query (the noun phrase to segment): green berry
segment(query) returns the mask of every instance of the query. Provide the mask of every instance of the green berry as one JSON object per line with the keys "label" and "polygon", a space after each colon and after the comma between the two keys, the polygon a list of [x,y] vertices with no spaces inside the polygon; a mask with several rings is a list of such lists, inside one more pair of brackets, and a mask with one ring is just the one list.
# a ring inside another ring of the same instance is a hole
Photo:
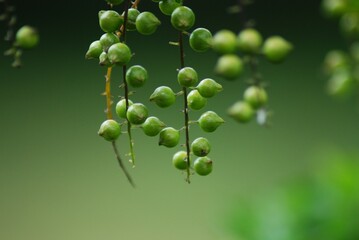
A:
{"label": "green berry", "polygon": [[131,60],[132,56],[131,50],[129,48],[126,44],[122,43],[115,43],[117,44],[113,44],[108,50],[108,57],[110,61],[112,64],[125,65]]}
{"label": "green berry", "polygon": [[154,136],[158,135],[161,130],[166,126],[163,122],[156,117],[148,117],[144,123],[141,125],[142,129],[147,136]]}
{"label": "green berry", "polygon": [[119,124],[115,121],[111,119],[109,120],[107,120],[101,124],[98,134],[106,140],[109,141],[114,141],[120,136],[121,132],[121,128]]}
{"label": "green berry", "polygon": [[212,47],[212,35],[210,31],[204,28],[196,28],[191,34],[189,39],[190,47],[195,51],[200,52],[204,52],[208,50],[208,49]]}
{"label": "green berry", "polygon": [[194,162],[194,169],[197,174],[201,176],[205,176],[211,173],[213,168],[213,164],[212,160],[211,160],[207,157],[199,157],[201,158],[197,158]]}
{"label": "green berry", "polygon": [[124,21],[123,17],[119,15],[116,11],[111,10],[107,10],[107,11],[102,10],[101,12],[100,10],[98,14],[99,18],[99,24],[102,30],[105,32],[111,33],[114,32],[119,29],[119,28],[124,22]]}
{"label": "green berry", "polygon": [[103,51],[107,52],[110,46],[111,47],[113,44],[118,43],[119,43],[119,39],[117,35],[113,33],[106,33],[102,35],[100,39],[100,42],[103,48]]}
{"label": "green berry", "polygon": [[214,132],[220,125],[224,123],[224,120],[215,113],[216,112],[211,111],[207,111],[201,115],[198,121],[200,127],[203,131],[208,132]]}
{"label": "green berry", "polygon": [[99,57],[99,65],[101,66],[105,66],[109,67],[113,65],[112,64],[109,59],[108,56],[109,55],[105,52],[102,52]]}
{"label": "green berry", "polygon": [[222,86],[218,83],[212,79],[208,78],[206,78],[200,82],[196,88],[202,97],[209,98],[213,97],[215,95],[219,92],[223,90]]}
{"label": "green berry", "polygon": [[21,27],[16,33],[16,45],[24,49],[30,49],[38,45],[39,40],[39,36],[37,31],[33,27],[25,25],[26,26]]}
{"label": "green berry", "polygon": [[129,122],[135,125],[139,125],[143,123],[144,123],[148,116],[148,111],[145,105],[144,105],[140,103],[135,103],[128,107],[127,113],[126,115]]}
{"label": "green berry", "polygon": [[325,13],[329,16],[331,17],[335,17],[340,16],[346,12],[347,8],[347,1],[345,0],[323,0],[322,3],[322,8],[324,12]]}
{"label": "green berry", "polygon": [[113,5],[117,5],[121,4],[124,0],[106,0],[107,3]]}
{"label": "green berry", "polygon": [[165,108],[170,106],[174,104],[176,99],[176,95],[171,88],[170,88],[166,86],[161,86],[155,89],[155,90],[150,97],[150,99],[149,100],[153,102],[158,106],[162,108]]}
{"label": "green berry", "polygon": [[289,54],[292,50],[293,48],[292,44],[283,38],[279,36],[272,36],[265,41],[263,47],[263,53],[268,60],[274,63],[279,63],[285,60],[285,59]]}
{"label": "green berry", "polygon": [[99,57],[103,51],[103,48],[99,40],[98,40],[91,43],[87,52],[85,56],[86,60],[87,59],[99,58]]}
{"label": "green berry", "polygon": [[201,157],[207,156],[211,150],[211,147],[209,141],[205,138],[201,137],[194,140],[191,145],[191,149],[194,155]]}
{"label": "green berry", "polygon": [[216,33],[213,37],[212,46],[214,51],[221,54],[226,54],[235,53],[237,50],[237,39],[236,35],[232,31],[224,29]]}
{"label": "green berry", "polygon": [[264,88],[256,86],[252,86],[248,88],[247,88],[244,93],[244,100],[248,103],[250,104],[253,109],[257,109],[263,106],[267,103],[268,99],[267,93],[266,92]]}
{"label": "green berry", "polygon": [[128,9],[128,15],[127,30],[130,31],[135,31],[136,29],[136,22],[137,18],[140,13],[137,9],[133,8],[129,8],[131,9]]}
{"label": "green berry", "polygon": [[340,21],[340,25],[341,29],[345,35],[351,38],[358,39],[359,37],[359,14],[354,12],[351,12],[344,15],[343,15]]}
{"label": "green berry", "polygon": [[189,67],[184,67],[186,68],[182,68],[178,73],[177,79],[178,79],[179,84],[184,87],[191,87],[198,83],[198,77],[197,73],[193,68]]}
{"label": "green berry", "polygon": [[341,69],[337,71],[333,74],[333,75],[329,80],[327,87],[327,90],[330,95],[337,97],[345,97],[349,95],[353,92],[355,84],[355,80],[351,74],[347,69]]}
{"label": "green berry", "polygon": [[253,109],[249,103],[242,101],[238,101],[231,106],[228,111],[228,114],[237,121],[241,123],[245,123],[250,121],[253,117],[255,113]]}
{"label": "green berry", "polygon": [[171,148],[177,146],[179,142],[180,136],[180,132],[177,130],[171,127],[168,127],[161,130],[159,138],[159,145],[162,145],[166,147]]}
{"label": "green berry", "polygon": [[343,68],[347,68],[349,65],[350,59],[349,61],[349,56],[345,52],[338,50],[333,50],[329,52],[328,52],[324,60],[324,69],[327,74],[332,74],[338,70],[339,69]]}
{"label": "green berry", "polygon": [[227,54],[222,56],[217,60],[217,62],[215,68],[215,73],[219,76],[224,78],[228,80],[234,80],[240,76],[242,74],[243,70],[243,63],[240,57],[234,54]]}
{"label": "green berry", "polygon": [[128,84],[135,88],[138,88],[143,86],[146,82],[148,78],[148,74],[145,68],[139,65],[136,65],[129,68],[126,73],[126,80]]}
{"label": "green berry", "polygon": [[[116,114],[121,118],[126,119],[127,115],[126,117],[127,110],[126,105],[126,99],[121,99],[116,105]],[[128,105],[130,106],[134,103],[130,100],[128,100]]]}
{"label": "green berry", "polygon": [[260,49],[262,45],[263,41],[261,34],[256,30],[251,28],[249,28],[240,32],[237,39],[238,45],[239,50],[244,53],[250,54],[254,54],[259,53]]}
{"label": "green berry", "polygon": [[199,110],[206,106],[207,102],[207,99],[203,97],[202,96],[198,91],[199,90],[193,90],[188,94],[187,99],[189,108],[193,109],[194,110]]}
{"label": "green berry", "polygon": [[171,17],[171,22],[173,27],[178,30],[183,31],[189,30],[194,24],[195,22],[195,16],[192,10],[189,8],[185,6],[181,6],[179,7],[178,7],[172,12]]}
{"label": "green berry", "polygon": [[161,23],[159,20],[153,13],[149,12],[143,12],[139,14],[136,20],[136,28],[138,32],[144,35],[149,35],[153,34]]}
{"label": "green berry", "polygon": [[175,9],[180,6],[182,6],[183,2],[182,0],[163,0],[159,2],[159,7],[162,13],[170,16]]}
{"label": "green berry", "polygon": [[180,170],[186,170],[188,165],[187,164],[187,152],[183,151],[178,151],[180,152],[175,153],[172,159],[172,162],[175,167],[176,168]]}

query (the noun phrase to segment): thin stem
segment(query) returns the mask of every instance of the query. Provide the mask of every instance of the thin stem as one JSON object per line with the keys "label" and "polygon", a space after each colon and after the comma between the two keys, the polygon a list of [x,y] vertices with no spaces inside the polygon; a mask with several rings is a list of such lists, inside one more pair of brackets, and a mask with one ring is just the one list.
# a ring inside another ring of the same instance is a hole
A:
{"label": "thin stem", "polygon": [[111,109],[112,104],[111,87],[111,81],[112,67],[108,67],[107,69],[106,80],[105,90],[106,102],[106,107],[107,105],[106,111],[107,119],[111,119],[113,118],[112,111],[112,107]]}
{"label": "thin stem", "polygon": [[[189,131],[189,111],[187,99],[187,88],[185,87],[183,87],[182,92],[183,90],[184,102],[184,109],[185,125],[186,143],[185,143],[187,155],[187,167],[186,172],[187,170],[187,176],[186,180],[189,184],[190,182],[190,163],[191,165],[190,156],[190,150]],[[183,32],[181,30],[179,33],[179,39],[180,55],[180,59],[181,69],[185,67],[184,58],[183,36]]]}
{"label": "thin stem", "polygon": [[119,164],[124,173],[127,178],[127,179],[132,186],[133,187],[135,188],[135,184],[131,176],[125,167],[121,158],[115,142],[114,140],[112,143],[113,149],[114,151]]}

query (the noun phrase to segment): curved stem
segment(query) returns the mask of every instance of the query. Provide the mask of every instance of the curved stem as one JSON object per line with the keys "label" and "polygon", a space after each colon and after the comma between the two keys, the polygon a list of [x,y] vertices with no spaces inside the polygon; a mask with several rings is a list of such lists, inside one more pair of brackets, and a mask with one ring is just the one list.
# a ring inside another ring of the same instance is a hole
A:
{"label": "curved stem", "polygon": [[[183,90],[184,104],[184,111],[185,123],[185,127],[186,143],[185,143],[187,155],[187,167],[186,172],[187,170],[187,176],[186,180],[189,184],[190,182],[190,163],[191,165],[190,156],[190,150],[189,131],[189,111],[187,99],[187,88],[185,87],[183,87],[182,92]],[[184,58],[183,38],[183,33],[181,30],[179,33],[179,37],[180,57],[180,61],[181,69],[185,67]]]}
{"label": "curved stem", "polygon": [[112,142],[113,149],[114,151],[119,164],[124,173],[127,178],[127,179],[132,186],[133,187],[135,188],[135,184],[131,176],[125,167],[118,151],[115,141]]}
{"label": "curved stem", "polygon": [[106,109],[106,113],[107,119],[111,119],[113,118],[112,111],[112,107],[111,109],[112,104],[111,87],[111,81],[112,67],[108,67],[107,70],[106,79],[105,92],[106,100],[106,104],[107,108]]}

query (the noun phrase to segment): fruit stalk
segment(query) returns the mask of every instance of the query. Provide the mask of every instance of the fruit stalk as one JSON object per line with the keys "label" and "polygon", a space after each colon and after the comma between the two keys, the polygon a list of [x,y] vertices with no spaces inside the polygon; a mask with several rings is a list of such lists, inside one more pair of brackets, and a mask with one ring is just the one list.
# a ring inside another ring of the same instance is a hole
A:
{"label": "fruit stalk", "polygon": [[[182,92],[183,90],[184,103],[184,107],[185,125],[185,129],[186,141],[185,146],[186,144],[187,160],[187,176],[186,180],[189,184],[190,182],[190,150],[189,131],[189,111],[187,97],[187,87],[183,87]],[[180,59],[181,69],[185,67],[184,58],[183,36],[183,31],[179,31],[179,41],[180,55]]]}
{"label": "fruit stalk", "polygon": [[112,110],[111,108],[112,102],[111,97],[112,99],[111,92],[111,81],[112,67],[108,67],[106,77],[105,93],[106,101],[106,107],[107,105],[106,111],[107,119],[111,119],[113,118],[112,114]]}
{"label": "fruit stalk", "polygon": [[135,188],[135,185],[133,180],[131,176],[127,170],[126,169],[121,158],[116,145],[115,141],[112,141],[113,150],[114,150],[116,157],[120,166],[123,171],[129,182],[132,186],[133,187]]}

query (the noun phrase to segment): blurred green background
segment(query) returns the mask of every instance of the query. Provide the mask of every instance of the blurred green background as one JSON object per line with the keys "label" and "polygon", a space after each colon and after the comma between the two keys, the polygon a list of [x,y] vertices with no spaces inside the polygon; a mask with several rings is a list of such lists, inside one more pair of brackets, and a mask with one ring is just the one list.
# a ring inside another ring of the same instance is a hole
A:
{"label": "blurred green background", "polygon": [[[248,9],[247,16],[256,19],[257,27],[265,37],[278,34],[283,36],[294,44],[295,50],[284,64],[274,65],[261,61],[260,70],[269,84],[270,107],[274,112],[273,127],[269,129],[260,127],[253,122],[247,125],[240,125],[226,117],[226,110],[234,101],[239,100],[246,85],[243,78],[234,82],[226,82],[218,78],[225,90],[210,101],[206,109],[215,111],[226,119],[226,123],[213,134],[204,134],[196,127],[191,127],[191,139],[201,136],[208,137],[212,144],[213,173],[207,177],[193,176],[191,185],[184,183],[185,176],[172,167],[171,157],[180,148],[168,149],[157,146],[157,138],[145,137],[140,129],[134,132],[137,167],[130,170],[138,186],[134,191],[127,182],[119,168],[109,143],[97,136],[98,127],[104,119],[105,98],[99,95],[104,89],[104,68],[99,67],[96,61],[85,61],[84,56],[89,44],[102,34],[97,22],[97,12],[107,6],[101,0],[52,2],[39,1],[14,1],[18,9],[19,22],[36,26],[41,34],[41,43],[38,48],[25,53],[23,69],[12,69],[10,58],[0,57],[0,130],[0,239],[14,240],[31,239],[46,240],[81,239],[159,239],[239,239],[237,234],[232,235],[228,222],[234,208],[244,199],[259,197],[261,192],[270,192],[293,178],[315,172],[320,164],[326,164],[326,158],[333,150],[354,152],[358,151],[359,122],[358,103],[354,101],[336,102],[326,95],[324,89],[326,81],[321,72],[321,62],[326,52],[333,48],[346,49],[336,22],[325,19],[320,12],[320,1],[278,0],[258,1]],[[142,36],[132,31],[128,36],[128,43],[135,55],[131,63],[143,65],[149,70],[149,83],[132,97],[133,101],[143,102],[149,107],[151,115],[156,115],[168,124],[178,128],[182,126],[181,101],[168,109],[159,109],[147,101],[148,97],[158,85],[168,85],[178,90],[175,71],[179,64],[178,49],[168,45],[168,41],[176,41],[177,33],[169,26],[169,18],[160,14],[156,4],[148,0],[143,0],[139,10],[152,10],[164,24],[153,36]],[[236,32],[241,28],[238,15],[227,15],[226,9],[237,1],[198,1],[185,2],[197,13],[196,27],[206,27],[214,32],[226,27]],[[213,69],[217,56],[212,52],[198,54],[186,47],[186,65],[194,67],[201,78],[214,77]],[[122,81],[120,69],[114,69],[113,95],[121,95],[121,90],[115,87]],[[127,135],[123,135],[118,144],[123,156],[128,150]],[[195,119],[201,114],[193,111],[190,118]],[[1,43],[1,52],[8,47]],[[5,32],[2,25],[0,35]]]}

